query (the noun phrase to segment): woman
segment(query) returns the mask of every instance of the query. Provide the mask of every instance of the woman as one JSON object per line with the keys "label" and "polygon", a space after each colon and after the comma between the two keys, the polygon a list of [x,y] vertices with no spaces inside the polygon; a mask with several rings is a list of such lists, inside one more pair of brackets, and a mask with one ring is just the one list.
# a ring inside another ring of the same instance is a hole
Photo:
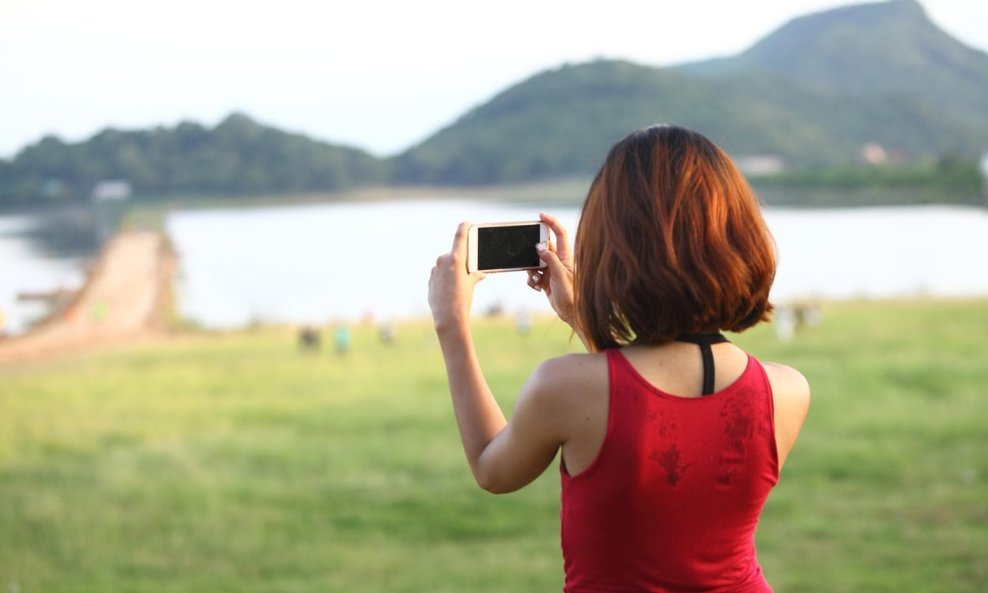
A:
{"label": "woman", "polygon": [[474,350],[468,321],[472,292],[484,274],[465,271],[467,223],[459,225],[451,252],[439,257],[430,279],[429,300],[446,365],[456,419],[469,464],[479,485],[495,494],[517,490],[541,475],[561,448],[562,538],[566,592],[639,591],[710,591],[740,593],[771,591],[756,560],[753,535],[761,509],[799,432],[809,407],[809,385],[798,371],[782,365],[762,363],[723,338],[719,331],[740,332],[766,319],[771,311],[768,295],[775,271],[774,246],[749,186],[724,152],[700,134],[676,127],[657,126],[632,133],[613,147],[590,188],[581,216],[575,254],[569,249],[567,232],[554,217],[542,214],[556,241],[538,248],[546,267],[529,275],[529,286],[545,293],[558,316],[572,327],[589,351],[542,362],[523,387],[508,423],[486,383]]}

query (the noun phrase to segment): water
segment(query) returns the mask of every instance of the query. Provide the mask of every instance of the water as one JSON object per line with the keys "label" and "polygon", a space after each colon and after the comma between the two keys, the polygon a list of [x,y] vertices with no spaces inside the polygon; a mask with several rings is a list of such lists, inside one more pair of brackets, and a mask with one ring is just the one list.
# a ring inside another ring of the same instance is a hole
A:
{"label": "water", "polygon": [[[455,228],[460,221],[482,222],[537,219],[539,211],[526,207],[447,200],[361,204],[339,204],[254,209],[176,212],[167,218],[167,228],[183,262],[178,291],[181,314],[216,327],[232,327],[255,321],[284,321],[318,323],[332,319],[373,317],[387,319],[428,314],[427,283],[437,256],[450,249]],[[477,289],[474,304],[476,312],[501,307],[509,311],[546,309],[544,296],[527,288],[525,273],[491,274]],[[570,208],[556,212],[570,228],[575,228],[577,210]]]}
{"label": "water", "polygon": [[840,299],[851,298],[881,298],[907,296],[971,296],[988,294],[988,209],[938,206],[918,206],[837,210],[768,210],[765,217],[776,240],[779,253],[779,265],[772,297],[781,301],[809,297]]}
{"label": "water", "polygon": [[28,239],[42,222],[38,216],[26,215],[0,216],[0,336],[4,333],[15,334],[23,332],[31,323],[44,316],[48,310],[45,303],[37,301],[20,302],[16,297],[21,293],[45,293],[60,289],[73,290],[78,289],[84,281],[84,264],[89,260],[78,252],[63,252]]}
{"label": "water", "polygon": [[[436,257],[448,249],[458,221],[480,222],[536,219],[538,212],[530,207],[461,200],[327,205],[176,213],[168,218],[168,229],[182,257],[183,276],[179,292],[182,313],[212,326],[237,326],[253,321],[321,322],[337,318],[388,318],[428,314],[427,281]],[[765,216],[779,246],[779,269],[772,297],[778,303],[811,298],[884,298],[891,297],[988,295],[988,211],[972,208],[933,206],[827,210],[768,209]],[[474,312],[482,312],[497,307],[509,311],[550,311],[543,296],[528,289],[524,272],[491,275],[476,288]],[[580,215],[575,207],[552,210],[572,232]]]}
{"label": "water", "polygon": [[[244,209],[179,211],[167,216],[166,227],[182,259],[177,291],[180,313],[209,327],[239,327],[255,321],[313,323],[372,316],[380,320],[428,314],[427,281],[436,257],[449,249],[457,223],[534,219],[538,210],[525,206],[460,200],[332,204]],[[878,298],[920,296],[988,296],[988,211],[978,208],[919,206],[911,207],[820,210],[768,209],[765,214],[777,242],[780,260],[773,298],[778,303],[807,298]],[[0,304],[10,332],[17,333],[42,310],[38,304],[15,303],[15,293],[79,287],[84,257],[56,257],[50,249],[36,249],[23,232],[35,222],[31,217],[0,217]],[[528,289],[523,272],[491,275],[477,287],[473,311],[480,313],[494,308],[534,312],[549,311],[543,295]],[[578,209],[557,207],[552,210],[572,232],[576,228]]]}

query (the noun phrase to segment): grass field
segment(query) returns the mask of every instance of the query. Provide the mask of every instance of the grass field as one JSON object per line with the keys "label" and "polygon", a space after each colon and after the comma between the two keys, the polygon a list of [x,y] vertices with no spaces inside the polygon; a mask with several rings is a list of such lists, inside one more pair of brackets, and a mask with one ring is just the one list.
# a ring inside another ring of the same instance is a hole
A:
{"label": "grass field", "polygon": [[[349,355],[298,353],[292,330],[272,328],[229,334],[189,334],[134,348],[0,369],[0,593],[128,591],[550,592],[562,587],[558,532],[558,478],[555,468],[521,493],[498,497],[479,491],[472,482],[455,430],[439,350],[427,322],[401,325],[394,345],[379,344],[373,327],[355,327]],[[808,423],[767,505],[758,534],[759,557],[778,592],[981,592],[988,583],[988,301],[827,304],[822,324],[783,344],[766,327],[734,338],[761,358],[799,367],[811,382],[814,398]],[[538,321],[529,336],[518,335],[511,320],[477,320],[475,334],[488,379],[505,407],[539,360],[577,348],[560,322]]]}

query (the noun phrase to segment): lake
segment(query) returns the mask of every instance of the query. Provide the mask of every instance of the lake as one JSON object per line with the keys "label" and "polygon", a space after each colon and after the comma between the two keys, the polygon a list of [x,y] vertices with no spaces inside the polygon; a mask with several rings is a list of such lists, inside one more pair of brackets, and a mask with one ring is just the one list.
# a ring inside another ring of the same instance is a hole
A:
{"label": "lake", "polygon": [[[254,209],[176,212],[168,217],[167,226],[183,261],[178,293],[182,314],[211,326],[232,327],[255,321],[323,322],[335,318],[393,318],[428,314],[427,281],[436,257],[449,248],[458,221],[481,222],[536,219],[538,212],[533,207],[459,200],[359,204],[334,204]],[[767,209],[766,217],[779,248],[779,270],[772,297],[779,303],[802,299],[988,295],[988,211],[973,208],[932,206],[922,207],[825,210]],[[543,295],[528,289],[524,273],[491,274],[475,291],[474,311],[549,311]],[[580,215],[577,208],[554,208],[553,212],[573,232]]]}
{"label": "lake", "polygon": [[[427,281],[436,257],[449,248],[458,221],[482,222],[535,219],[539,211],[527,205],[489,203],[466,198],[391,202],[325,204],[255,208],[175,211],[167,216],[165,225],[182,261],[176,288],[180,314],[211,328],[231,328],[259,322],[323,323],[372,317],[380,321],[428,314]],[[988,296],[988,209],[946,206],[901,207],[816,210],[768,208],[765,216],[776,240],[779,254],[779,269],[772,297],[780,305],[794,300],[936,296]],[[17,291],[40,291],[79,285],[81,258],[52,258],[29,248],[18,230],[30,222],[26,217],[0,217],[0,308],[7,312],[8,330],[16,332],[24,325],[25,311],[12,300]],[[549,312],[544,296],[528,289],[524,273],[493,274],[477,287],[473,311]],[[579,209],[554,207],[552,211],[574,232]]]}
{"label": "lake", "polygon": [[43,315],[46,311],[46,303],[39,301],[22,301],[17,298],[20,293],[47,293],[61,289],[77,289],[84,280],[85,264],[89,259],[76,253],[66,253],[47,245],[41,245],[31,239],[32,232],[41,224],[39,215],[6,215],[0,217],[0,334],[7,332],[13,334],[20,333],[30,321]]}

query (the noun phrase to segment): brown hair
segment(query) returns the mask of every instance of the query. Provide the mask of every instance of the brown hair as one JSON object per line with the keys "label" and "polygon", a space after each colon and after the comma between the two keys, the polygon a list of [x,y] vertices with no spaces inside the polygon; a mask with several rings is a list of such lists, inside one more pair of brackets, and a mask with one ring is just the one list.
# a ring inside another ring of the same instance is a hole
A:
{"label": "brown hair", "polygon": [[675,126],[655,126],[631,133],[612,148],[590,188],[577,230],[575,259],[576,323],[594,350],[634,343],[652,344],[666,342],[684,334],[723,330],[739,332],[767,319],[772,307],[767,298],[775,273],[775,248],[757,201],[745,179],[724,152],[701,134]]}

